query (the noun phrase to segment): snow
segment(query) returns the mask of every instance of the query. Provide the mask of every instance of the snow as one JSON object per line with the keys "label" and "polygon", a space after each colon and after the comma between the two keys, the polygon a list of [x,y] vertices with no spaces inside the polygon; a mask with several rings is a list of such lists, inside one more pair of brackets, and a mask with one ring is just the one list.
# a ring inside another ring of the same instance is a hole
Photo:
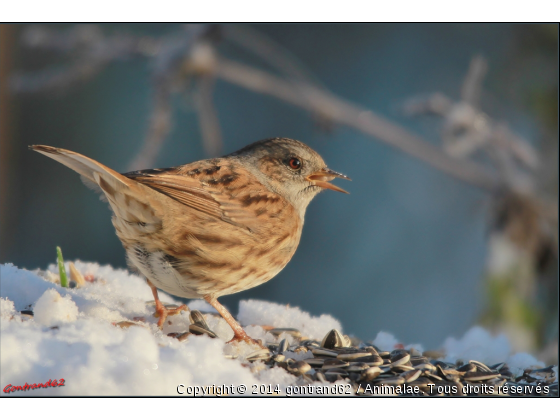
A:
{"label": "snow", "polygon": [[539,361],[532,355],[525,353],[521,353],[511,354],[511,346],[505,334],[501,334],[494,336],[480,326],[474,326],[460,339],[450,338],[446,339],[443,346],[446,357],[445,361],[454,363],[458,358],[465,361],[472,360],[476,360],[489,365],[506,362],[515,376],[520,376],[525,368],[543,368],[545,364]]}
{"label": "snow", "polygon": [[34,305],[34,321],[45,326],[55,326],[61,323],[67,323],[76,321],[78,316],[78,308],[69,295],[62,297],[55,289],[47,289]]}
{"label": "snow", "polygon": [[[530,367],[537,368],[541,368],[546,367],[544,363],[539,361],[533,356],[529,354],[525,353],[518,353],[508,357],[506,361],[510,368],[510,370],[516,377],[522,374],[524,369]],[[556,378],[557,376],[557,366],[556,368]]]}
{"label": "snow", "polygon": [[313,317],[297,308],[287,306],[273,303],[253,300],[240,302],[238,319],[243,324],[259,323],[261,325],[268,325],[280,328],[295,328],[299,330],[303,336],[320,339],[332,329],[342,330],[340,322],[329,315],[322,315],[318,317]]}
{"label": "snow", "polygon": [[[249,393],[253,384],[278,384],[282,393],[297,382],[296,377],[277,367],[270,369],[263,362],[247,363],[246,356],[258,348],[245,343],[234,345],[224,343],[233,335],[231,328],[206,302],[199,300],[188,302],[188,308],[202,311],[208,325],[219,336],[215,340],[205,336],[190,336],[183,343],[166,334],[187,331],[190,324],[188,311],[171,317],[161,332],[156,325],[157,320],[153,315],[154,307],[146,303],[154,298],[143,279],[125,270],[76,261],[75,266],[86,278],[86,286],[79,288],[62,288],[57,282],[57,267],[51,264],[46,271],[28,271],[9,264],[0,265],[0,338],[0,383],[3,389],[8,385],[20,386],[64,379],[64,385],[0,394],[5,395],[178,395],[178,385],[184,393],[190,387],[246,385]],[[329,315],[312,316],[298,308],[262,301],[250,300],[240,302],[238,318],[251,337],[268,342],[278,342],[284,338],[291,342],[295,339],[286,332],[274,337],[268,330],[272,327],[298,328],[303,336],[319,340],[334,327],[342,332],[341,323]],[[475,359],[488,364],[506,361],[512,370],[544,365],[529,354],[510,354],[510,346],[504,335],[493,336],[480,327],[474,327],[460,339],[448,338],[442,348],[448,359]],[[391,350],[401,345],[391,333],[379,332],[372,342],[383,350]],[[299,361],[311,357],[310,352],[291,352],[287,355]],[[160,299],[166,303],[181,303],[170,296],[160,291]],[[135,322],[126,328],[114,325],[122,321]],[[33,310],[33,317],[21,314],[21,310]],[[421,344],[404,346],[422,351]],[[235,359],[224,357],[231,354]]]}
{"label": "snow", "polygon": [[380,331],[377,335],[373,341],[373,344],[377,346],[378,348],[391,350],[396,348],[396,347],[399,342],[392,334],[382,331]]}
{"label": "snow", "polygon": [[0,319],[11,319],[16,313],[14,303],[8,299],[0,298]]}
{"label": "snow", "polygon": [[443,346],[446,354],[446,361],[454,363],[457,359],[466,360],[476,360],[486,364],[490,365],[505,361],[509,356],[511,351],[509,342],[504,333],[494,337],[487,331],[481,327],[475,326],[468,331],[461,339],[449,338],[446,339]]}

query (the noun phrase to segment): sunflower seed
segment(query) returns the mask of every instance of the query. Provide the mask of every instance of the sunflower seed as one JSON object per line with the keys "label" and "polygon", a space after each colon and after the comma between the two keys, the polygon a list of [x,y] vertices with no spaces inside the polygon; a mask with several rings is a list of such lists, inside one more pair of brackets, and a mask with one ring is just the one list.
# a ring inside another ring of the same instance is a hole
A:
{"label": "sunflower seed", "polygon": [[324,375],[327,380],[327,381],[332,382],[343,380],[343,376],[339,374],[335,373],[331,373],[325,372]]}
{"label": "sunflower seed", "polygon": [[287,339],[285,338],[281,340],[278,347],[278,353],[283,353],[288,350],[289,344]]}
{"label": "sunflower seed", "polygon": [[429,363],[429,360],[425,357],[422,356],[416,357],[411,356],[410,361],[413,366]]}
{"label": "sunflower seed", "polygon": [[383,364],[383,359],[382,359],[378,356],[377,356],[371,355],[373,356],[362,357],[354,359],[351,360],[354,362],[361,362],[366,363],[371,366],[379,366]]}
{"label": "sunflower seed", "polygon": [[74,287],[83,287],[86,283],[83,275],[77,269],[73,263],[74,262],[69,262],[69,264],[70,278],[74,281],[76,286]]}
{"label": "sunflower seed", "polygon": [[289,364],[288,365],[288,372],[289,372],[295,375],[303,375],[303,374],[308,372],[311,370],[311,366],[307,363],[302,360],[298,361],[300,362],[296,362]]}
{"label": "sunflower seed", "polygon": [[465,380],[470,381],[478,382],[479,381],[483,381],[496,378],[500,376],[500,374],[496,372],[497,373],[487,372],[480,372],[476,371],[478,372],[469,372],[465,373],[464,378]]}
{"label": "sunflower seed", "polygon": [[495,387],[501,387],[506,383],[506,379],[504,378],[499,377],[488,381],[487,383]]}
{"label": "sunflower seed", "polygon": [[348,376],[349,373],[343,369],[339,368],[331,368],[333,369],[324,370],[324,374],[327,375],[331,375],[335,374],[343,376],[343,377]]}
{"label": "sunflower seed", "polygon": [[490,368],[490,369],[495,371],[499,371],[500,370],[504,367],[507,367],[506,363],[502,362],[503,363],[498,363],[488,367]]}
{"label": "sunflower seed", "polygon": [[29,321],[33,320],[34,316],[32,311],[21,311],[20,316],[21,320],[24,321]]}
{"label": "sunflower seed", "polygon": [[350,364],[346,369],[347,371],[352,372],[361,372],[361,371],[369,369],[370,367],[368,364],[359,362],[357,363],[350,363]]}
{"label": "sunflower seed", "polygon": [[429,385],[433,385],[435,383],[428,378],[424,376],[420,376],[414,381],[408,383],[411,387],[417,386],[421,389],[424,390],[428,389],[429,391]]}
{"label": "sunflower seed", "polygon": [[315,379],[320,382],[328,382],[325,376],[322,372],[318,371],[315,374]]}
{"label": "sunflower seed", "polygon": [[541,369],[531,370],[526,370],[525,373],[530,376],[536,379],[548,379],[553,378],[555,377],[555,373],[553,369],[553,366],[549,366]]}
{"label": "sunflower seed", "polygon": [[323,365],[323,369],[338,368],[348,367],[349,363],[345,361],[337,359],[332,359],[330,360],[326,360]]}
{"label": "sunflower seed", "polygon": [[422,373],[422,371],[420,370],[412,370],[403,373],[400,375],[407,383],[410,382],[414,381],[420,377]]}
{"label": "sunflower seed", "polygon": [[411,356],[407,353],[401,353],[394,355],[391,359],[391,364],[394,366],[402,365],[409,362]]}
{"label": "sunflower seed", "polygon": [[422,364],[414,366],[415,369],[419,369],[423,371],[429,371],[434,372],[436,371],[436,367],[433,365],[429,363],[426,363]]}
{"label": "sunflower seed", "polygon": [[203,328],[203,329],[210,330],[210,329],[207,324],[204,317],[200,311],[196,310],[192,310],[189,314],[189,318],[191,322],[191,323]]}
{"label": "sunflower seed", "polygon": [[300,345],[307,347],[320,347],[320,342],[316,340],[311,340],[307,339],[303,340],[303,338],[300,342]]}
{"label": "sunflower seed", "polygon": [[338,355],[338,353],[322,348],[312,348],[311,351],[314,355],[323,356],[334,357],[335,359]]}
{"label": "sunflower seed", "polygon": [[116,326],[121,328],[126,329],[133,326],[137,326],[144,327],[143,325],[133,322],[129,321],[123,321],[113,324]]}
{"label": "sunflower seed", "polygon": [[277,336],[283,333],[286,333],[290,335],[295,338],[300,338],[302,333],[298,330],[294,328],[275,328],[268,331],[268,332],[276,336]]}
{"label": "sunflower seed", "polygon": [[446,374],[443,370],[440,364],[436,362],[437,364],[435,365],[436,369],[436,371],[435,373],[439,376],[444,379],[447,379],[447,375]]}
{"label": "sunflower seed", "polygon": [[[325,361],[325,359],[315,358],[311,358],[313,359],[304,359],[304,361],[313,367],[317,367],[318,368],[322,367]],[[330,360],[334,360],[336,359],[332,359]]]}
{"label": "sunflower seed", "polygon": [[267,349],[260,349],[258,350],[253,352],[248,355],[247,354],[246,360],[251,362],[259,360],[268,360],[271,358],[271,354],[269,350]]}
{"label": "sunflower seed", "polygon": [[301,346],[295,346],[291,351],[298,354],[305,353],[307,353],[308,350],[307,347]]}
{"label": "sunflower seed", "polygon": [[340,354],[336,357],[341,360],[352,360],[361,358],[366,357],[375,357],[370,354],[370,353],[361,352],[359,353],[348,353]]}
{"label": "sunflower seed", "polygon": [[401,373],[409,371],[415,370],[415,368],[411,366],[401,365],[391,365],[391,369],[392,371],[397,373]]}
{"label": "sunflower seed", "polygon": [[361,376],[360,373],[354,372],[349,372],[348,378],[350,382],[355,383],[359,380],[360,380]]}
{"label": "sunflower seed", "polygon": [[277,354],[273,356],[272,359],[275,362],[281,362],[285,361],[286,357],[282,354]]}
{"label": "sunflower seed", "polygon": [[468,363],[464,365],[458,368],[457,367],[457,371],[462,372],[473,372],[477,369],[475,365],[471,363]]}
{"label": "sunflower seed", "polygon": [[377,380],[376,385],[400,385],[405,383],[405,379],[403,377],[397,376],[393,376],[395,377],[390,377],[379,379],[378,377],[378,382]]}
{"label": "sunflower seed", "polygon": [[343,336],[338,330],[333,329],[327,333],[323,339],[321,343],[321,347],[328,349],[332,349],[342,347],[349,347],[351,344],[351,340],[347,336]]}
{"label": "sunflower seed", "polygon": [[365,351],[363,352],[367,352],[373,355],[379,355],[377,349],[375,347],[371,346],[367,346],[362,349],[361,350]]}
{"label": "sunflower seed", "polygon": [[424,372],[424,376],[429,379],[433,381],[440,382],[444,381],[443,380],[443,379],[435,374],[434,374],[430,372]]}
{"label": "sunflower seed", "polygon": [[382,372],[382,371],[379,367],[375,366],[371,367],[370,367],[362,372],[361,380],[366,381],[371,381],[379,376]]}
{"label": "sunflower seed", "polygon": [[437,368],[438,366],[442,369],[449,369],[454,367],[454,365],[449,364],[442,361],[434,361],[432,362]]}
{"label": "sunflower seed", "polygon": [[437,351],[424,351],[421,355],[430,359],[440,359],[446,356],[445,355],[443,352]]}
{"label": "sunflower seed", "polygon": [[189,325],[189,332],[196,335],[201,335],[205,334],[211,337],[212,338],[216,338],[217,336],[214,332],[207,328],[202,327],[197,324],[193,324]]}
{"label": "sunflower seed", "polygon": [[492,371],[489,367],[482,363],[474,360],[469,360],[469,363],[475,365],[478,371],[485,372],[492,372]]}
{"label": "sunflower seed", "polygon": [[189,332],[185,332],[180,334],[175,337],[179,342],[182,342],[188,339],[188,337],[192,334]]}

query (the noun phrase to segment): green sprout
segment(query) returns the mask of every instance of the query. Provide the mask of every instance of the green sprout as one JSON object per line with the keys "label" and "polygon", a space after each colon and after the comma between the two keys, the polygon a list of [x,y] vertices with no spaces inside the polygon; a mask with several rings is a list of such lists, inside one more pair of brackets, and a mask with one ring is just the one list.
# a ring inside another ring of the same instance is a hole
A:
{"label": "green sprout", "polygon": [[61,248],[57,246],[56,251],[57,249],[57,260],[59,272],[60,279],[60,283],[62,287],[68,287],[68,281],[63,258]]}

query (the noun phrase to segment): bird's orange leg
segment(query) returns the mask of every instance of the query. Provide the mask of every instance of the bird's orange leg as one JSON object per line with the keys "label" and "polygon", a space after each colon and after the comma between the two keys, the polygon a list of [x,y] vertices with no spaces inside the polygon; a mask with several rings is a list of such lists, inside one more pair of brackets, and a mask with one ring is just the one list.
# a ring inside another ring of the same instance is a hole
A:
{"label": "bird's orange leg", "polygon": [[188,310],[188,307],[184,304],[175,309],[168,309],[163,305],[159,299],[157,289],[148,279],[147,282],[151,289],[155,300],[156,312],[155,316],[159,318],[157,325],[161,330],[163,327],[163,325],[167,317],[178,314],[184,310]]}
{"label": "bird's orange leg", "polygon": [[218,312],[230,326],[234,333],[234,337],[227,343],[233,343],[241,341],[246,341],[244,342],[255,344],[264,349],[267,348],[262,345],[260,341],[255,340],[248,336],[241,326],[233,317],[226,308],[219,303],[216,298],[215,298],[206,295],[205,300],[215,308]]}

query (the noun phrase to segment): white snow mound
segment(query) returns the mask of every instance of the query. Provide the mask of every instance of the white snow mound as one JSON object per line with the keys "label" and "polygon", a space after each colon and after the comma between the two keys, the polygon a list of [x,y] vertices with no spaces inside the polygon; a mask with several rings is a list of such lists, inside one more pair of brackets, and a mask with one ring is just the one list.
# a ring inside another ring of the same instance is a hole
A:
{"label": "white snow mound", "polygon": [[[212,313],[204,314],[206,321],[219,338],[191,335],[181,342],[167,334],[187,331],[190,324],[188,311],[169,317],[162,331],[157,328],[154,308],[148,302],[154,299],[145,280],[124,270],[76,261],[75,266],[85,276],[86,284],[78,288],[63,288],[57,282],[59,269],[53,264],[45,271],[28,271],[9,264],[0,264],[0,382],[2,389],[18,386],[32,385],[28,391],[1,392],[1,396],[90,395],[179,395],[178,390],[187,396],[190,387],[246,385],[248,395],[253,385],[277,384],[282,392],[297,382],[296,377],[277,367],[271,369],[261,362],[246,364],[246,357],[257,349],[243,342],[238,345],[225,344],[234,333],[222,318]],[[250,336],[268,342],[278,342],[285,337],[292,343],[292,337],[286,333],[274,337],[266,326],[296,328],[305,336],[320,340],[332,329],[342,330],[341,323],[329,315],[313,316],[297,308],[261,301],[241,301],[238,318]],[[450,358],[476,358],[482,362],[507,361],[514,369],[540,364],[533,356],[520,354],[510,357],[507,340],[501,337],[493,338],[483,329],[473,329],[460,340],[448,339],[444,346]],[[399,343],[390,333],[380,332],[374,342],[381,347],[390,350]],[[206,312],[214,312],[204,301],[191,301],[188,306]],[[160,291],[160,299],[165,303],[181,303]],[[297,360],[311,357],[311,353],[292,352],[291,356]],[[55,379],[58,386],[37,387],[37,384],[52,384]],[[20,312],[32,310],[33,316]]]}

